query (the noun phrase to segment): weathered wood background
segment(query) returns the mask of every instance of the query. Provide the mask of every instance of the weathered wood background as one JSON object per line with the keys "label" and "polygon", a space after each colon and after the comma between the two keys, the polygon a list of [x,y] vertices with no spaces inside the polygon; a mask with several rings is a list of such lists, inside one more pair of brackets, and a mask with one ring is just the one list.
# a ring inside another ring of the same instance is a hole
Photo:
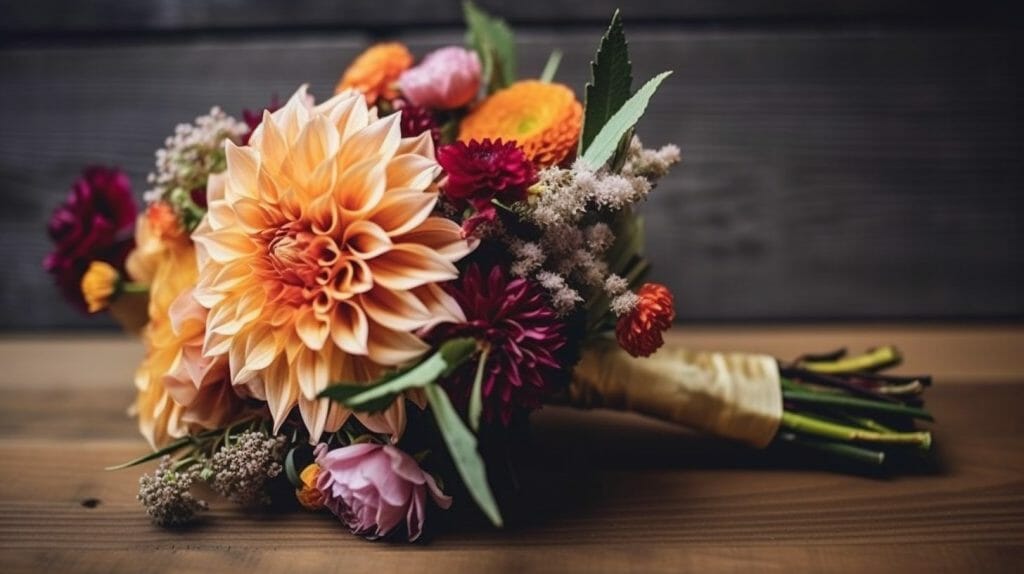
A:
{"label": "weathered wood background", "polygon": [[[677,71],[656,98],[640,129],[646,143],[679,143],[686,161],[655,193],[646,209],[655,276],[676,290],[682,321],[857,319],[999,319],[1024,317],[1024,152],[1024,121],[1021,116],[1021,24],[1010,2],[980,1],[970,4],[916,0],[771,1],[645,0],[622,3],[638,80],[667,68]],[[326,96],[348,61],[372,41],[385,37],[403,39],[417,54],[461,39],[460,9],[457,1],[347,1],[0,0],[0,329],[21,330],[98,326],[103,321],[79,317],[63,305],[39,264],[48,248],[44,222],[84,163],[124,165],[142,193],[154,150],[175,125],[205,112],[215,103],[234,114],[309,82],[314,93]],[[507,3],[483,0],[480,4],[509,16],[520,37],[521,74],[537,74],[553,47],[566,52],[558,79],[581,91],[595,45],[616,3],[608,0],[550,0]]]}

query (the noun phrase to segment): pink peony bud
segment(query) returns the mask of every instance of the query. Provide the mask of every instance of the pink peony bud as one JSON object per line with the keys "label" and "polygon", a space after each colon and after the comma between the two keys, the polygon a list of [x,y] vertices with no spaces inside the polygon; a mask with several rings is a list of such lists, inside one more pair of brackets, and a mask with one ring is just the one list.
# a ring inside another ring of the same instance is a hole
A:
{"label": "pink peony bud", "polygon": [[480,85],[481,66],[476,53],[457,46],[449,46],[435,51],[426,56],[419,65],[404,72],[399,80],[399,88],[406,99],[414,105],[437,109],[453,109],[461,107],[473,101],[478,93]]}
{"label": "pink peony bud", "polygon": [[385,536],[391,532],[405,519],[408,539],[413,542],[421,535],[426,513],[426,495],[428,491],[437,505],[447,510],[453,500],[441,492],[431,475],[423,471],[412,457],[394,446],[364,443],[328,450],[326,445],[322,443],[315,448],[316,464],[321,468],[317,478],[317,488],[324,494],[324,505],[343,521],[353,533],[373,539]]}

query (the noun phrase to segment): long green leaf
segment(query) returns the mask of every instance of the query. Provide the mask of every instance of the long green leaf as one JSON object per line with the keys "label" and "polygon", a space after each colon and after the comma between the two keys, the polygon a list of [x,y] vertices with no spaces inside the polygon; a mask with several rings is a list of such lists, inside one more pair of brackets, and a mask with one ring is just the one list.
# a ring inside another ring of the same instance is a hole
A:
{"label": "long green leaf", "polygon": [[612,157],[626,133],[637,123],[642,116],[651,98],[664,79],[670,75],[672,71],[666,71],[654,77],[641,88],[608,120],[583,154],[582,159],[594,169],[600,168]]}
{"label": "long green leaf", "polygon": [[617,9],[591,63],[592,78],[585,88],[585,107],[584,120],[579,145],[579,154],[583,155],[602,128],[630,97],[632,86],[632,73],[628,50],[628,45],[623,29],[620,13]]}
{"label": "long green leaf", "polygon": [[153,460],[174,452],[182,448],[191,442],[192,438],[187,436],[180,439],[162,448],[122,464],[108,467],[104,470],[112,471],[127,468]]}
{"label": "long green leaf", "polygon": [[485,466],[477,450],[477,439],[462,422],[444,390],[436,384],[425,387],[425,392],[439,429],[443,437],[458,471],[470,494],[484,513],[496,527],[501,527],[503,523],[501,515],[488,483]]}
{"label": "long green leaf", "polygon": [[476,352],[477,344],[473,338],[459,338],[447,341],[430,357],[412,368],[391,375],[371,386],[347,384],[341,384],[330,386],[318,395],[322,398],[327,398],[344,404],[348,407],[363,412],[377,412],[385,409],[405,390],[424,387],[450,372],[467,360]]}
{"label": "long green leaf", "polygon": [[463,12],[467,30],[466,40],[468,45],[479,54],[483,68],[482,76],[489,92],[504,88],[516,80],[516,59],[514,34],[505,21],[489,14],[479,8],[470,0],[464,0],[463,5]]}
{"label": "long green leaf", "polygon": [[468,416],[471,428],[475,431],[478,431],[483,408],[482,403],[482,382],[487,360],[491,349],[486,345],[480,355],[473,385],[471,391],[468,412]]}

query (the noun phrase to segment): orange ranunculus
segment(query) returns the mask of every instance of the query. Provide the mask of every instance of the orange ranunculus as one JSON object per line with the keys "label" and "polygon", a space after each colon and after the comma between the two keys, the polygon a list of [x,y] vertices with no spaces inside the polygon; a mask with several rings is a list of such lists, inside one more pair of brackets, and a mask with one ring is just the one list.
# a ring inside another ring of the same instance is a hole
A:
{"label": "orange ranunculus", "polygon": [[571,156],[577,144],[581,129],[582,117],[582,107],[571,89],[563,85],[532,80],[523,80],[493,94],[470,113],[461,123],[459,137],[460,141],[491,139],[514,140],[537,166],[549,166],[559,164]]}
{"label": "orange ranunculus", "polygon": [[90,313],[96,313],[107,308],[118,287],[119,275],[118,271],[110,264],[102,261],[92,261],[82,278],[81,283],[82,294]]}
{"label": "orange ranunculus", "polygon": [[378,98],[391,99],[397,97],[398,93],[395,85],[402,73],[413,65],[413,56],[403,44],[396,42],[387,42],[371,46],[353,61],[337,84],[335,92],[340,93],[348,89],[355,89],[362,93],[369,105],[375,104]]}

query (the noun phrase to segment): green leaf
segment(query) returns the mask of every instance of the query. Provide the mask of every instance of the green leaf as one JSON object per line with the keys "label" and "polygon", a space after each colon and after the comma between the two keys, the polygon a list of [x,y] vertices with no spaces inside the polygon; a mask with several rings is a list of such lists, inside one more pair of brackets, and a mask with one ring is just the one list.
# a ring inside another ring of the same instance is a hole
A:
{"label": "green leaf", "polygon": [[505,21],[490,15],[477,7],[472,1],[466,0],[463,4],[464,17],[467,27],[466,43],[479,54],[482,65],[482,77],[489,93],[505,87],[514,82],[516,78],[516,58],[514,34]]}
{"label": "green leaf", "polygon": [[539,80],[545,83],[549,83],[554,79],[560,64],[563,55],[561,50],[555,49],[550,55],[540,76]]}
{"label": "green leaf", "polygon": [[482,382],[486,364],[490,351],[490,347],[486,345],[480,355],[474,381],[471,392],[468,410],[468,416],[471,428],[476,432],[479,428],[479,424],[482,413]]}
{"label": "green leaf", "polygon": [[585,87],[585,109],[583,127],[579,144],[579,155],[583,155],[602,128],[630,97],[632,84],[631,67],[628,51],[628,45],[623,29],[620,13],[617,9],[605,34],[602,38],[597,52],[591,64],[592,79]]}
{"label": "green leaf", "polygon": [[477,451],[477,439],[462,422],[444,390],[437,385],[428,385],[425,389],[426,394],[439,429],[443,437],[458,471],[471,496],[485,514],[497,528],[502,526],[502,517],[487,481],[486,470],[482,459]]}
{"label": "green leaf", "polygon": [[186,436],[162,448],[122,464],[104,468],[109,471],[127,468],[153,460],[174,452],[182,448],[187,445],[192,441],[193,437]]}
{"label": "green leaf", "polygon": [[641,118],[651,98],[664,79],[673,72],[667,71],[654,77],[641,88],[607,121],[584,153],[582,159],[594,169],[599,169],[612,157],[624,136]]}
{"label": "green leaf", "polygon": [[294,447],[289,450],[285,459],[285,467],[287,478],[294,487],[298,488],[302,488],[302,483],[298,469],[295,466],[294,455],[298,447]]}
{"label": "green leaf", "polygon": [[328,387],[317,396],[344,403],[348,407],[361,412],[377,412],[385,409],[405,390],[423,387],[450,373],[473,355],[477,348],[476,340],[470,338],[460,338],[447,341],[429,358],[410,368],[398,371],[383,378],[371,386],[350,384],[339,384]]}

